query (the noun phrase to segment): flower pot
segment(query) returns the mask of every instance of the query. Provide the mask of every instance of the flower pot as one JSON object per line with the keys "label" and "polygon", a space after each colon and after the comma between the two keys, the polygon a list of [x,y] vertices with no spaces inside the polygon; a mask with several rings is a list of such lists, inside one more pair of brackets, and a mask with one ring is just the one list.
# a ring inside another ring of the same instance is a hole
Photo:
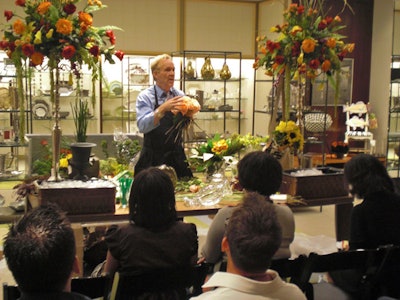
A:
{"label": "flower pot", "polygon": [[86,181],[88,180],[88,176],[84,174],[84,170],[89,166],[89,160],[91,152],[91,149],[97,145],[95,143],[79,142],[78,143],[74,143],[69,146],[71,146],[72,158],[70,161],[70,165],[71,165],[73,169],[77,170],[78,174],[72,178],[75,180],[79,180]]}

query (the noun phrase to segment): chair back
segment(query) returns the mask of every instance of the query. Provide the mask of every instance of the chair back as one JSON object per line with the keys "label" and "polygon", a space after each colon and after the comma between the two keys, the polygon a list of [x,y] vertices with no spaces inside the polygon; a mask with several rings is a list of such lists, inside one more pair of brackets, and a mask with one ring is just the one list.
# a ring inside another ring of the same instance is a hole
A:
{"label": "chair back", "polygon": [[111,300],[154,299],[188,299],[193,296],[199,295],[202,291],[201,286],[204,282],[208,269],[207,265],[201,264],[193,267],[161,268],[158,269],[134,270],[122,273],[117,272],[114,276],[114,280],[111,291]]}
{"label": "chair back", "polygon": [[[111,287],[111,280],[109,276],[103,276],[99,277],[91,277],[73,278],[71,281],[71,291],[85,295],[92,299],[96,298],[104,299],[108,299],[109,294]],[[3,300],[15,300],[17,299],[22,295],[17,285],[8,285],[7,283],[3,283]]]}
{"label": "chair back", "polygon": [[314,253],[310,253],[304,266],[303,272],[301,279],[300,285],[305,287],[305,292],[307,296],[307,299],[314,299],[313,292],[313,287],[309,280],[313,272],[314,273],[320,273],[344,270],[357,270],[360,275],[360,283],[361,285],[359,299],[376,299],[380,289],[378,284],[381,280],[382,275],[385,274],[385,270],[388,265],[388,258],[391,252],[391,246],[385,247],[387,246],[376,249],[366,249],[337,252],[329,254],[321,255]]}
{"label": "chair back", "polygon": [[304,277],[309,275],[304,273],[304,270],[307,259],[307,256],[301,255],[294,259],[288,258],[277,259],[273,259],[270,268],[278,273],[281,278],[285,280],[295,284],[304,292],[306,288],[306,283],[309,279]]}
{"label": "chair back", "polygon": [[6,300],[17,300],[21,295],[20,291],[16,285],[8,285],[7,283],[3,283],[3,299]]}
{"label": "chair back", "polygon": [[95,298],[108,299],[109,294],[111,289],[111,284],[112,282],[110,276],[102,276],[98,277],[80,277],[72,278],[71,283],[71,291],[85,295],[93,299]]}

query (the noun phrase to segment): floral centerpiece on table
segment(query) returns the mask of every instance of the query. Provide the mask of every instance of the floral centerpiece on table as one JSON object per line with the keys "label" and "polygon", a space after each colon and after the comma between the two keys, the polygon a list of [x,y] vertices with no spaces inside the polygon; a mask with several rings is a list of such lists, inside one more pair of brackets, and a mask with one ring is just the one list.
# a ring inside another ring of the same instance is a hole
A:
{"label": "floral centerpiece on table", "polygon": [[[322,74],[326,75],[330,84],[335,88],[335,105],[339,96],[339,77],[341,66],[341,62],[346,55],[354,50],[354,44],[350,43],[346,44],[343,40],[344,36],[338,33],[342,29],[346,27],[341,24],[341,19],[338,15],[333,17],[326,15],[323,10],[325,0],[299,0],[299,3],[290,4],[283,14],[285,22],[281,25],[277,25],[271,28],[271,31],[279,35],[274,41],[265,36],[257,36],[259,52],[253,67],[257,68],[262,67],[266,70],[266,74],[271,76],[275,75],[280,79],[284,80],[284,88],[283,117],[285,121],[289,120],[290,100],[290,82],[296,79],[300,85],[307,78],[313,79]],[[347,1],[344,1],[344,5],[348,6]]]}
{"label": "floral centerpiece on table", "polygon": [[219,134],[215,134],[213,138],[208,139],[207,141],[196,148],[191,149],[193,156],[189,157],[188,161],[190,165],[195,171],[200,172],[206,172],[210,175],[219,170],[223,165],[226,159],[238,153],[244,146],[239,134],[235,134],[228,138],[224,138]]}
{"label": "floral centerpiece on table", "polygon": [[348,143],[341,141],[335,141],[331,143],[331,152],[335,154],[336,154],[337,158],[341,158],[346,154],[348,153],[349,149]]}

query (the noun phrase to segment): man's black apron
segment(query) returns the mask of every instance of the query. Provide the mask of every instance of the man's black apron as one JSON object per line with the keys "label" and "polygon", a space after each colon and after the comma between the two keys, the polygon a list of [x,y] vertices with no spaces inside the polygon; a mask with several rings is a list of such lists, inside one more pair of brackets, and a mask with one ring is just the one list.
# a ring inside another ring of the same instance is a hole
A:
{"label": "man's black apron", "polygon": [[[139,173],[142,170],[152,166],[158,166],[165,164],[174,168],[177,174],[178,178],[187,177],[193,177],[193,175],[186,160],[186,156],[183,148],[182,133],[175,129],[170,130],[174,124],[174,116],[172,112],[166,112],[163,118],[161,118],[159,126],[148,133],[144,134],[144,140],[139,159],[135,167],[135,175]],[[155,94],[155,110],[159,107],[157,92],[154,86]],[[175,139],[176,135],[179,138]]]}

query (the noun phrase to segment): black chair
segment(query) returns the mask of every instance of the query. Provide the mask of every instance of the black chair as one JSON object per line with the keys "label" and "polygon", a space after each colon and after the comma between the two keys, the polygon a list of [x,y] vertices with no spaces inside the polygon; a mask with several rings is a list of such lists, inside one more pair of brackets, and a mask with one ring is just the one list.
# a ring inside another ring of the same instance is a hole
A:
{"label": "black chair", "polygon": [[306,287],[307,278],[308,274],[304,273],[305,265],[307,261],[307,256],[301,255],[294,259],[287,258],[279,259],[273,259],[271,263],[270,269],[275,270],[279,275],[283,279],[291,283],[296,284],[305,293]]}
{"label": "black chair", "polygon": [[3,283],[3,299],[6,300],[17,300],[21,295],[20,291],[16,285],[8,285],[7,283]]}
{"label": "black chair", "polygon": [[313,284],[309,282],[312,273],[321,273],[337,271],[353,270],[352,278],[359,278],[360,289],[358,293],[350,296],[353,298],[367,300],[377,299],[381,294],[381,286],[378,284],[383,281],[382,277],[386,273],[386,269],[388,265],[388,259],[392,251],[392,246],[387,246],[376,249],[360,250],[345,251],[322,255],[314,253],[310,253],[304,265],[304,269],[299,279],[299,286],[304,288],[307,299],[311,300],[314,299],[314,291]]}
{"label": "black chair", "polygon": [[[99,277],[89,277],[73,278],[71,281],[71,291],[82,294],[94,299],[95,298],[108,299],[111,287],[111,278],[108,276],[103,276]],[[17,299],[22,295],[17,285],[8,285],[7,283],[3,283],[3,300],[15,300]]]}
{"label": "black chair", "polygon": [[172,299],[185,300],[202,293],[201,287],[204,282],[209,267],[205,264],[201,264],[193,267],[177,268],[165,268],[157,269],[137,270],[121,273],[117,272],[114,276],[114,280],[112,286],[110,299],[113,300],[159,299]]}
{"label": "black chair", "polygon": [[101,298],[105,300],[108,299],[109,294],[111,290],[111,286],[112,282],[110,276],[100,276],[98,277],[76,277],[71,280],[71,291],[85,295],[93,299],[96,298]]}

